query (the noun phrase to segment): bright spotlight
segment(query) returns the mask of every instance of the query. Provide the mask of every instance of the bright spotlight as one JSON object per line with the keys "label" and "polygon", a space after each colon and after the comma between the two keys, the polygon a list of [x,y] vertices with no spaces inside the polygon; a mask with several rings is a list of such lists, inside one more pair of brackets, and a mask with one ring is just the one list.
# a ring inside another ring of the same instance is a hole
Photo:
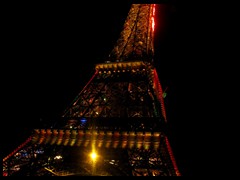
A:
{"label": "bright spotlight", "polygon": [[92,160],[95,160],[97,156],[98,155],[94,152],[92,152],[90,156],[91,156]]}

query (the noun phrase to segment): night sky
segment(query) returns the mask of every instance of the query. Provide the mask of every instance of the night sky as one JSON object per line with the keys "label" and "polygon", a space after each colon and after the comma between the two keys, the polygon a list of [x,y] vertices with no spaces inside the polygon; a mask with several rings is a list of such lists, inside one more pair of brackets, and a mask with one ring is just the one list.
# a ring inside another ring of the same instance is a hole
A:
{"label": "night sky", "polygon": [[[130,7],[130,3],[125,1],[121,3],[89,3],[79,4],[58,2],[49,4],[41,2],[26,6],[17,4],[10,5],[7,15],[7,41],[6,45],[7,49],[6,65],[9,70],[5,73],[6,87],[6,106],[7,118],[4,122],[11,135],[4,138],[3,144],[6,151],[16,147],[15,142],[23,142],[29,129],[56,117],[60,117],[63,112],[94,74],[94,65],[105,61],[118,37]],[[199,153],[196,127],[201,120],[196,103],[202,99],[197,95],[198,86],[195,67],[199,60],[196,54],[192,56],[195,44],[193,40],[194,34],[188,21],[184,20],[183,9],[180,4],[173,3],[157,6],[157,15],[155,41],[155,56],[154,60],[163,89],[167,88],[167,95],[165,101],[170,134],[169,138],[180,172],[186,176],[195,175],[200,171],[198,167]]]}

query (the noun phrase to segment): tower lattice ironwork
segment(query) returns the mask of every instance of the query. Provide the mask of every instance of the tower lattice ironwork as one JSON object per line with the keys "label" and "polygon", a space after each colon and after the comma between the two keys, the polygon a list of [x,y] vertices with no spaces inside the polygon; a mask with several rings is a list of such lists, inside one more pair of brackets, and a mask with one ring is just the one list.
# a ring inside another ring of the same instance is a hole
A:
{"label": "tower lattice ironwork", "polygon": [[[119,38],[117,41],[106,62],[95,65],[95,72],[91,79],[73,101],[66,109],[62,116],[62,120],[54,128],[44,129],[35,129],[30,137],[14,151],[3,159],[3,171],[4,175],[19,175],[28,176],[32,175],[45,176],[79,176],[94,175],[105,176],[112,175],[135,176],[180,176],[165,130],[167,121],[163,98],[163,93],[157,72],[153,65],[154,45],[154,28],[155,4],[133,4],[130,9]],[[97,152],[97,160],[91,159],[88,154],[93,151]]]}

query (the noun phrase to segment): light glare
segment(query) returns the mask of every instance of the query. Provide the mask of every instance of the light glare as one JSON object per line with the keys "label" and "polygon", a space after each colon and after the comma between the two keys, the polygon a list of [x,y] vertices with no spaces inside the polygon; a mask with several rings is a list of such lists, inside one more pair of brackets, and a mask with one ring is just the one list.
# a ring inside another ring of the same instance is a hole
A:
{"label": "light glare", "polygon": [[92,152],[91,155],[90,155],[93,160],[95,160],[97,156],[98,155],[94,152]]}

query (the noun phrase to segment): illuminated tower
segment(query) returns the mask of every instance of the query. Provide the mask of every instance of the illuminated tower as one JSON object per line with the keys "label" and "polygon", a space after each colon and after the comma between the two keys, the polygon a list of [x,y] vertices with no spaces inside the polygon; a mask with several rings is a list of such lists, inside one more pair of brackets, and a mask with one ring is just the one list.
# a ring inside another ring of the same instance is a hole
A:
{"label": "illuminated tower", "polygon": [[[153,65],[154,51],[154,28],[155,4],[133,4],[130,9],[119,38],[106,61],[95,65],[95,72],[90,80],[65,111],[62,118],[54,128],[44,129],[35,129],[29,139],[15,151],[10,155],[4,159],[4,167],[9,174],[28,175],[36,174],[41,175],[53,175],[57,176],[66,175],[76,175],[80,176],[91,175],[108,176],[106,175],[141,176],[180,176],[168,139],[165,132],[167,121],[163,98],[163,93],[157,72]],[[97,152],[96,159],[91,159],[90,152]],[[9,166],[17,168],[20,163],[20,170],[10,170]]]}

